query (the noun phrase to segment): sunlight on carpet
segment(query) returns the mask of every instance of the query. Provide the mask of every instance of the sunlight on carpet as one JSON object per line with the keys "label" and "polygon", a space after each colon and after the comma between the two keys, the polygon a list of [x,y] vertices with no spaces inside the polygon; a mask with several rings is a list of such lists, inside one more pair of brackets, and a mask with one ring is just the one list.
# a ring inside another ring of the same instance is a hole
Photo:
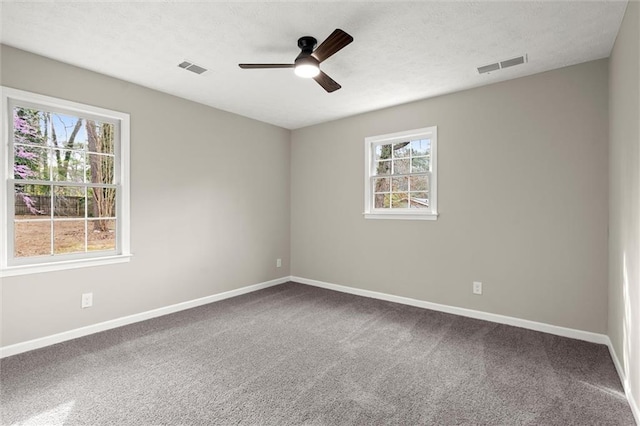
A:
{"label": "sunlight on carpet", "polygon": [[24,421],[12,424],[12,426],[40,426],[44,425],[51,426],[63,426],[66,420],[73,409],[76,401],[69,401],[69,402],[61,404],[49,410],[34,416]]}

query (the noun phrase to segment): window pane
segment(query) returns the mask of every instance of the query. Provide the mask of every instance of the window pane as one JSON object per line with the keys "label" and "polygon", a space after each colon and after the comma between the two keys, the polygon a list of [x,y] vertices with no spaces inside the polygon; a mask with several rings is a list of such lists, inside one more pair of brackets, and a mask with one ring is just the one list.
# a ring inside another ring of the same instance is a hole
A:
{"label": "window pane", "polygon": [[88,206],[88,217],[100,218],[111,217],[116,217],[116,188],[88,188],[87,192]]}
{"label": "window pane", "polygon": [[115,220],[90,220],[88,223],[88,242],[87,251],[99,251],[116,250],[116,224]]}
{"label": "window pane", "polygon": [[86,120],[87,140],[88,150],[92,152],[110,154],[114,154],[115,130],[115,125],[108,123],[103,123],[92,120]]}
{"label": "window pane", "polygon": [[390,204],[390,194],[376,194],[375,197],[375,208],[389,208]]}
{"label": "window pane", "polygon": [[84,172],[85,168],[85,155],[83,151],[72,150],[54,149],[52,161],[53,165],[53,173],[52,180],[60,181],[75,182],[80,183],[85,182]]}
{"label": "window pane", "polygon": [[45,119],[48,123],[48,134],[53,147],[84,150],[86,145],[86,133],[84,127],[84,120],[78,117],[60,113],[48,112],[44,112]]}
{"label": "window pane", "polygon": [[392,208],[407,208],[408,206],[408,199],[409,197],[407,193],[393,193],[391,199],[392,205],[391,203]]}
{"label": "window pane", "polygon": [[411,200],[410,204],[410,208],[428,208],[429,204],[428,197],[428,193],[426,192],[414,192],[410,193]]}
{"label": "window pane", "polygon": [[88,154],[88,160],[86,176],[87,176],[87,181],[93,183],[112,184],[114,180],[114,157],[109,155]]}
{"label": "window pane", "polygon": [[408,159],[402,159],[400,160],[393,160],[393,174],[409,174],[410,170],[410,160]]}
{"label": "window pane", "polygon": [[379,160],[390,159],[391,157],[391,153],[392,147],[389,143],[388,145],[377,145],[375,148],[375,160]]}
{"label": "window pane", "polygon": [[389,192],[390,190],[390,179],[388,178],[377,178],[375,179],[374,180],[374,192],[378,193],[383,192]]}
{"label": "window pane", "polygon": [[16,143],[30,144],[46,146],[47,144],[47,140],[43,132],[44,128],[44,114],[40,111],[22,107],[15,107],[13,111],[13,119],[14,141]]}
{"label": "window pane", "polygon": [[17,179],[49,180],[48,155],[49,149],[44,147],[40,147],[20,145],[14,145],[14,165],[13,163],[14,178]]}
{"label": "window pane", "polygon": [[38,218],[42,216],[46,216],[50,215],[51,198],[50,195],[51,187],[47,185],[21,185],[14,185],[14,211],[16,219]]}
{"label": "window pane", "polygon": [[408,188],[412,191],[424,191],[428,190],[428,176],[424,175],[422,176],[411,176],[410,179],[410,188]]}
{"label": "window pane", "polygon": [[376,163],[376,169],[375,174],[378,175],[386,175],[390,174],[391,168],[391,161],[380,161]]}
{"label": "window pane", "polygon": [[428,154],[430,150],[430,142],[432,142],[428,139],[424,139],[420,140],[416,140],[411,142],[411,147],[412,155],[415,156],[423,156]]}
{"label": "window pane", "polygon": [[429,161],[428,157],[418,157],[416,158],[412,158],[411,162],[412,162],[411,172],[413,173],[417,173],[428,172],[429,170]]}
{"label": "window pane", "polygon": [[72,217],[85,218],[85,189],[82,187],[70,187],[56,186],[54,189],[54,217]]}
{"label": "window pane", "polygon": [[395,192],[403,192],[408,191],[408,187],[409,179],[408,177],[395,177],[393,178],[392,179],[392,191]]}
{"label": "window pane", "polygon": [[403,143],[394,144],[393,147],[393,158],[402,158],[409,157],[410,153],[410,147],[409,142],[401,142]]}
{"label": "window pane", "polygon": [[76,220],[68,221],[54,220],[53,228],[54,248],[54,254],[63,254],[83,252],[85,251],[85,220]]}
{"label": "window pane", "polygon": [[33,222],[24,222],[14,221],[14,255],[16,258],[25,257],[47,255],[51,254],[51,221]]}

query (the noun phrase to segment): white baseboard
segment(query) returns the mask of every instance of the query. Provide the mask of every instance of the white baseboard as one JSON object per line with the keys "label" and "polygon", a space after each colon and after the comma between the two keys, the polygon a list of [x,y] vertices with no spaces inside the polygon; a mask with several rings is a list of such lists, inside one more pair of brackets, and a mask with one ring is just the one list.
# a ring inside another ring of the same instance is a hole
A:
{"label": "white baseboard", "polygon": [[434,303],[405,297],[344,286],[295,276],[291,276],[290,280],[296,282],[337,291],[372,298],[408,305],[472,318],[534,330],[565,337],[577,339],[600,344],[607,344],[609,340],[607,335],[568,328],[507,316],[469,309]]}
{"label": "white baseboard", "polygon": [[103,331],[161,316],[196,307],[237,296],[280,284],[284,283],[290,280],[289,276],[268,281],[217,294],[196,299],[160,308],[111,320],[75,329],[52,335],[15,344],[3,347],[0,347],[0,358],[2,358],[40,348]]}
{"label": "white baseboard", "polygon": [[607,336],[608,343],[607,344],[612,359],[615,367],[619,376],[624,389],[625,393],[633,414],[635,418],[636,424],[640,425],[640,409],[636,401],[629,385],[629,382],[627,374],[623,368],[616,353],[612,343]]}

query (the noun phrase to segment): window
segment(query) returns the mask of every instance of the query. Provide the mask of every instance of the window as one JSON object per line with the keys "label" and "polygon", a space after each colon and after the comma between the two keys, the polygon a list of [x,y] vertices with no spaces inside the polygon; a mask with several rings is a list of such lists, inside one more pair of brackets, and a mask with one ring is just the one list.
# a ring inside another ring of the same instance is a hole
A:
{"label": "window", "polygon": [[437,156],[437,126],[390,134],[365,138],[365,204],[364,217],[372,219],[402,219],[435,220],[437,216]]}
{"label": "window", "polygon": [[3,191],[1,200],[2,250],[0,269],[2,276],[13,275],[129,261],[129,118],[127,114],[2,87],[3,130],[3,145],[1,150]]}

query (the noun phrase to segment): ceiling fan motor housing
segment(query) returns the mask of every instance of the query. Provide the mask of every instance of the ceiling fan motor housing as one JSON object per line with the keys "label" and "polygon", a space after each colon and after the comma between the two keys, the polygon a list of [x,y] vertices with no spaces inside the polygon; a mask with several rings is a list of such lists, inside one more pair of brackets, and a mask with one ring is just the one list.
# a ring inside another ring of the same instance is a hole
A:
{"label": "ceiling fan motor housing", "polygon": [[302,50],[298,58],[311,55],[313,52],[313,50],[317,44],[317,40],[313,37],[309,36],[305,36],[298,39],[298,47]]}
{"label": "ceiling fan motor housing", "polygon": [[319,73],[319,62],[312,54],[317,42],[316,38],[309,36],[303,36],[298,41],[298,46],[301,50],[301,52],[296,58],[294,62],[295,66],[295,71],[297,75],[307,78],[314,77]]}

